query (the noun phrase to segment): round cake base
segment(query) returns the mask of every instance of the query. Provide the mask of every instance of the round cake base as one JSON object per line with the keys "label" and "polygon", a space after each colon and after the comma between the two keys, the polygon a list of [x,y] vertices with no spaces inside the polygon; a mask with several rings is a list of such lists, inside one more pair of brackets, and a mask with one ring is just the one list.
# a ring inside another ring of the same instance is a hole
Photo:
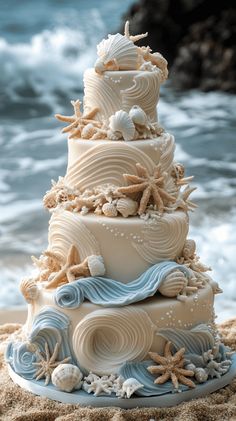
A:
{"label": "round cake base", "polygon": [[232,357],[232,364],[230,370],[225,374],[219,378],[215,378],[207,381],[206,383],[198,384],[195,389],[190,390],[179,393],[170,393],[157,396],[147,397],[133,397],[129,399],[120,399],[114,396],[109,396],[107,395],[95,397],[94,395],[89,394],[82,390],[78,390],[71,393],[62,392],[58,390],[51,384],[44,386],[44,381],[27,380],[15,373],[9,364],[8,365],[9,374],[14,382],[24,389],[34,394],[49,398],[67,404],[78,404],[83,406],[104,407],[119,407],[125,409],[130,409],[140,407],[167,407],[176,406],[182,402],[202,397],[224,387],[229,384],[236,375],[236,353]]}

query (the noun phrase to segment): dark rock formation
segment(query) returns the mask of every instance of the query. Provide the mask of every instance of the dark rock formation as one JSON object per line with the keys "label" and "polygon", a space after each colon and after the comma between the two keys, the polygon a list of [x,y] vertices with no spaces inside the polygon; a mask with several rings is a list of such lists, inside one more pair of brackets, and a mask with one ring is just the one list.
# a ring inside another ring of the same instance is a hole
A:
{"label": "dark rock formation", "polygon": [[216,0],[140,0],[131,7],[124,20],[130,19],[131,33],[149,32],[147,42],[154,51],[160,51],[169,61],[170,75],[173,85],[181,89],[199,88],[203,90],[222,90],[236,93],[236,0],[224,0],[224,2],[216,2]]}

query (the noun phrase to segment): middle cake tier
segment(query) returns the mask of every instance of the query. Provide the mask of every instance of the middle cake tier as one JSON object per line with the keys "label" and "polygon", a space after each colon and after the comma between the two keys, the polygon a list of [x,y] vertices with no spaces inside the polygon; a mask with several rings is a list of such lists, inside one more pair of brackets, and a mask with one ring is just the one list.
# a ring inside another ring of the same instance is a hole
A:
{"label": "middle cake tier", "polygon": [[188,232],[188,215],[182,211],[177,211],[145,220],[139,217],[125,218],[121,217],[111,218],[103,215],[99,216],[90,213],[85,215],[68,211],[62,210],[54,213],[51,218],[49,225],[49,249],[59,254],[65,259],[71,244],[74,244],[78,250],[82,261],[87,257],[91,255],[101,255],[104,260],[106,271],[106,277],[125,283],[131,282],[139,276],[152,265],[167,260],[174,260],[180,256],[185,243]]}

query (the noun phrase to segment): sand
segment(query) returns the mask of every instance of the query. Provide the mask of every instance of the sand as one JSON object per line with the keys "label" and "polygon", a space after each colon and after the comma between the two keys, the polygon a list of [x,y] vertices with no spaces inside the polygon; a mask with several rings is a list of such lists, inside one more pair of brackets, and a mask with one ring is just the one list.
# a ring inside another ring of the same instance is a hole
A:
{"label": "sand", "polygon": [[[87,407],[85,408],[78,405],[67,405],[52,401],[46,398],[38,397],[23,390],[12,382],[8,375],[3,355],[4,349],[12,334],[16,334],[21,329],[21,325],[12,323],[0,326],[0,421],[108,421],[123,421],[127,420],[134,421],[150,421],[148,420],[177,421],[236,421],[236,379],[228,386],[206,397],[185,403],[173,408],[154,408],[127,410],[122,410],[117,408],[101,409]],[[232,319],[220,325],[219,327],[224,343],[236,350],[236,319]]]}

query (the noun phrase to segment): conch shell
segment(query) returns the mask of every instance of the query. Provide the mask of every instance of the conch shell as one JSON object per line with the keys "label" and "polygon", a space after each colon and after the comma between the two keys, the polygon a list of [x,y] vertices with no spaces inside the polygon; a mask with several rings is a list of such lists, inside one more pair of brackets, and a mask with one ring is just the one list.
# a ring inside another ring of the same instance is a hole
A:
{"label": "conch shell", "polygon": [[126,197],[124,198],[122,198],[118,199],[116,207],[118,212],[124,217],[126,218],[129,216],[136,215],[137,213],[138,207],[138,203],[130,198]]}
{"label": "conch shell", "polygon": [[122,110],[119,110],[113,115],[109,118],[109,126],[110,130],[116,134],[118,138],[122,138],[123,137],[125,141],[133,140],[135,135],[135,127],[133,122],[128,113]]}
{"label": "conch shell", "polygon": [[178,295],[184,288],[187,285],[188,281],[185,276],[181,271],[177,269],[166,276],[165,280],[163,282],[160,286],[159,288],[159,292],[164,296],[169,297],[177,297]]}
{"label": "conch shell", "polygon": [[62,391],[69,392],[76,389],[80,389],[82,385],[82,379],[83,375],[78,367],[72,364],[59,364],[54,370],[52,374],[52,382],[55,387]]}
{"label": "conch shell", "polygon": [[98,44],[97,49],[97,53],[99,57],[96,62],[94,67],[97,73],[101,74],[105,71],[110,70],[133,70],[137,69],[138,63],[138,54],[137,49],[133,42],[126,37],[118,33],[119,34],[113,35],[108,35],[108,39],[104,39]]}
{"label": "conch shell", "polygon": [[147,116],[143,109],[139,106],[137,105],[135,105],[130,109],[129,114],[129,115],[132,120],[134,124],[137,124],[141,126],[145,126],[149,123],[148,122]]}
{"label": "conch shell", "polygon": [[23,278],[20,284],[20,290],[26,301],[29,303],[33,302],[38,296],[38,287],[36,282],[35,279],[31,278]]}

